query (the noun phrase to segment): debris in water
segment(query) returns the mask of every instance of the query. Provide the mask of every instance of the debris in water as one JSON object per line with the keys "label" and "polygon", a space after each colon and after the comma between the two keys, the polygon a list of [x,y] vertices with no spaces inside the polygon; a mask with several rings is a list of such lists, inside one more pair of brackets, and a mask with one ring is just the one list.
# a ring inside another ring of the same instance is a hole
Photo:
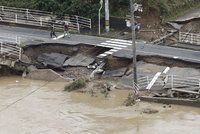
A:
{"label": "debris in water", "polygon": [[142,112],[142,113],[149,114],[155,114],[159,112],[159,111],[155,109],[145,108],[147,109],[143,109]]}

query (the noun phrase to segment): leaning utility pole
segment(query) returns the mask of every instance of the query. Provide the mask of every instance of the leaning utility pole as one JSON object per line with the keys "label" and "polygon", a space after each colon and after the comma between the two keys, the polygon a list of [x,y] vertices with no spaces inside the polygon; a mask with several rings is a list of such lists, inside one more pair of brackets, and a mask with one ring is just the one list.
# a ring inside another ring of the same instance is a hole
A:
{"label": "leaning utility pole", "polygon": [[135,20],[134,16],[135,8],[133,4],[133,2],[134,1],[130,0],[131,15],[131,22],[132,36],[132,46],[133,60],[132,58],[133,62],[133,78],[134,82],[133,82],[133,86],[136,86],[134,84],[137,84],[137,64],[136,55],[136,51],[135,36]]}
{"label": "leaning utility pole", "polygon": [[105,24],[106,32],[109,32],[110,31],[110,27],[109,16],[109,0],[105,0]]}
{"label": "leaning utility pole", "polygon": [[133,83],[133,87],[135,87],[137,83],[137,66],[136,51],[136,45],[135,41],[136,37],[135,38],[136,34],[135,35],[136,26],[135,20],[134,16],[135,18],[134,14],[137,10],[138,11],[142,12],[142,5],[140,4],[134,3],[134,5],[132,0],[130,0],[131,16],[131,21],[132,37],[132,43],[133,59],[133,81],[134,79]]}

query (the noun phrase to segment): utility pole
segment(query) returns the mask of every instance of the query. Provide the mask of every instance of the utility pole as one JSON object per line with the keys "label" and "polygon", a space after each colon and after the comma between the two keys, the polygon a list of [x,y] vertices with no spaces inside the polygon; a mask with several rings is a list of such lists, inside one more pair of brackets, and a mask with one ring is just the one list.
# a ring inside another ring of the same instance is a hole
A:
{"label": "utility pole", "polygon": [[101,33],[101,10],[103,6],[103,0],[100,0],[100,4],[99,13],[98,17],[99,15],[99,36]]}
{"label": "utility pole", "polygon": [[110,31],[110,27],[109,16],[109,0],[105,0],[105,26],[106,32],[109,32]]}
{"label": "utility pole", "polygon": [[131,21],[132,37],[132,46],[133,60],[132,58],[133,62],[133,87],[134,87],[136,83],[137,85],[137,66],[136,51],[136,45],[135,41],[136,37],[134,36],[136,36],[135,31],[136,27],[135,22],[135,17],[134,15],[135,11],[141,11],[142,13],[142,5],[136,4],[137,3],[133,4],[133,2],[134,1],[130,0],[131,16]]}

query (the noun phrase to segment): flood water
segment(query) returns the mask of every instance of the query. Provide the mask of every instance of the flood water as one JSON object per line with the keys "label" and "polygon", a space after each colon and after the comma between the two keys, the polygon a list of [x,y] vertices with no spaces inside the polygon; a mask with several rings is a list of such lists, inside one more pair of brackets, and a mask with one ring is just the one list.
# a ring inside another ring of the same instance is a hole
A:
{"label": "flood water", "polygon": [[[28,80],[17,77],[0,77],[0,134],[170,134],[168,133],[176,134],[200,134],[200,109],[196,108],[179,106],[173,106],[164,108],[161,104],[140,103],[132,107],[126,107],[121,104],[128,95],[129,91],[121,91],[117,90],[110,93],[108,98],[106,98],[101,94],[93,97],[89,94],[62,92],[63,88],[66,83],[62,82],[49,82]],[[145,114],[140,111],[145,108],[151,108],[159,110],[159,113],[155,114]]]}

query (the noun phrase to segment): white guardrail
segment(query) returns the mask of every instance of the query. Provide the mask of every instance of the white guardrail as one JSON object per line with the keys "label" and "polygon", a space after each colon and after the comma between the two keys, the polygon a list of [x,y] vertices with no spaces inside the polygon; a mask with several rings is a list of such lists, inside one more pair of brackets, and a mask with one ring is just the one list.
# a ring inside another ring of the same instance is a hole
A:
{"label": "white guardrail", "polygon": [[0,55],[1,57],[5,57],[10,58],[16,60],[21,60],[22,50],[23,49],[19,46],[20,44],[20,38],[16,36],[2,36],[1,34],[0,39]]}
{"label": "white guardrail", "polygon": [[[153,86],[154,87],[171,88],[171,89],[176,88],[200,88],[200,78],[190,77],[185,77],[174,75],[161,75],[156,81]],[[153,78],[155,76],[146,76],[144,77],[139,77],[138,80],[138,85],[140,89],[146,89],[149,84]]]}
{"label": "white guardrail", "polygon": [[11,7],[1,6],[0,7],[0,21],[6,22],[10,22],[15,23],[32,25],[45,27],[49,27],[53,22],[54,24],[56,29],[63,29],[63,22],[66,21],[70,22],[69,25],[69,26],[70,31],[76,32],[80,32],[80,29],[83,28],[87,28],[91,29],[92,28],[91,19],[79,16],[73,15],[72,16],[66,15],[64,20],[57,20],[51,19],[56,17],[50,12],[28,9]]}
{"label": "white guardrail", "polygon": [[15,59],[20,60],[21,60],[22,49],[16,44],[12,44],[0,42],[0,56],[3,57],[7,57],[17,60]]}
{"label": "white guardrail", "polygon": [[191,33],[185,32],[179,32],[179,42],[188,43],[193,44],[200,45],[200,34]]}

